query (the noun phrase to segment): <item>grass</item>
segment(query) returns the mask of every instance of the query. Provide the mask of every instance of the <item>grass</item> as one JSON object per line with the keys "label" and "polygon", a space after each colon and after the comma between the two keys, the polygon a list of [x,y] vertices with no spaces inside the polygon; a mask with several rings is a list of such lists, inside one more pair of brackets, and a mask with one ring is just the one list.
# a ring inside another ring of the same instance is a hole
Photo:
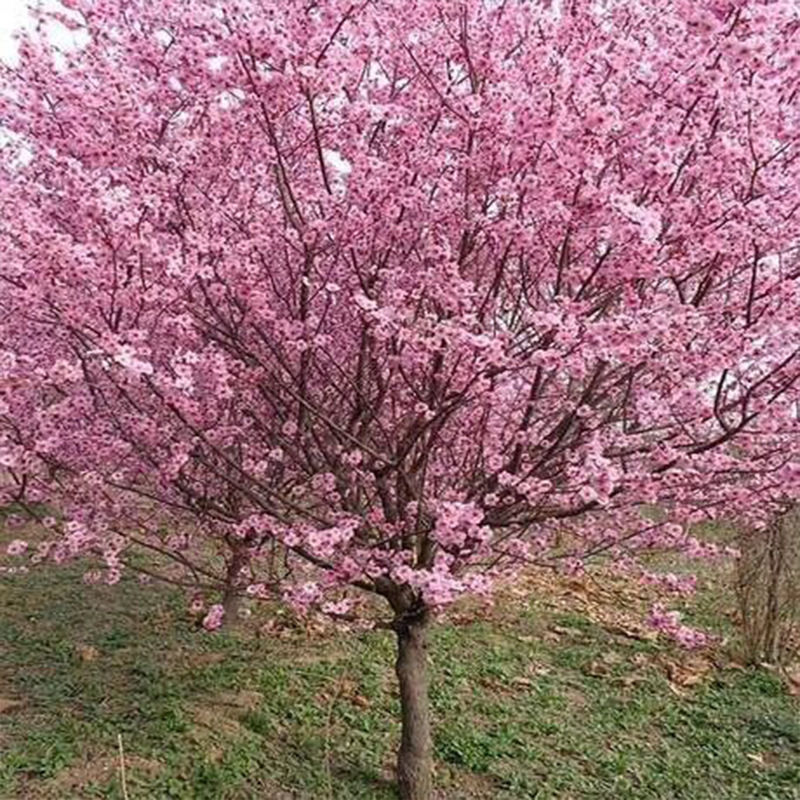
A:
{"label": "grass", "polygon": [[[181,600],[171,589],[125,580],[118,587],[83,586],[77,566],[0,577],[0,698],[21,703],[0,713],[0,798],[7,800],[70,800],[123,797],[118,774],[118,734],[124,741],[129,800],[282,800],[314,798],[392,799],[391,764],[398,737],[397,700],[392,673],[393,643],[387,632],[308,637],[290,632],[270,637],[211,635],[195,630]],[[445,800],[590,798],[696,800],[798,800],[800,796],[800,709],[774,674],[763,670],[711,670],[692,687],[671,686],[663,666],[686,658],[667,645],[616,635],[578,612],[509,601],[491,616],[436,629],[432,644],[437,781]]]}

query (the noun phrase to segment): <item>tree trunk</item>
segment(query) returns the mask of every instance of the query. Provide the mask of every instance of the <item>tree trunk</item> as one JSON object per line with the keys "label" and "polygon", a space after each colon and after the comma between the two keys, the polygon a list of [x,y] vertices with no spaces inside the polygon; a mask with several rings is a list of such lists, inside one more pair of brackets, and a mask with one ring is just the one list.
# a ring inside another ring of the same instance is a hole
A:
{"label": "tree trunk", "polygon": [[765,616],[767,622],[764,639],[764,654],[768,662],[778,664],[781,660],[781,610],[782,580],[786,571],[785,548],[785,520],[783,516],[770,528],[768,542],[768,579]]}
{"label": "tree trunk", "polygon": [[227,567],[225,585],[223,593],[222,604],[224,611],[221,628],[224,630],[229,631],[235,628],[240,619],[241,599],[239,592],[238,579],[241,572],[248,560],[247,553],[238,549],[234,551]]}
{"label": "tree trunk", "polygon": [[428,615],[426,609],[414,616],[402,616],[394,623],[398,639],[396,670],[400,690],[402,731],[397,763],[398,784],[402,800],[431,800],[433,788],[433,755],[428,687],[427,641]]}
{"label": "tree trunk", "polygon": [[235,629],[240,619],[240,613],[241,599],[235,588],[230,587],[226,587],[223,595],[222,604],[224,610],[224,614],[221,625],[221,629],[228,631]]}

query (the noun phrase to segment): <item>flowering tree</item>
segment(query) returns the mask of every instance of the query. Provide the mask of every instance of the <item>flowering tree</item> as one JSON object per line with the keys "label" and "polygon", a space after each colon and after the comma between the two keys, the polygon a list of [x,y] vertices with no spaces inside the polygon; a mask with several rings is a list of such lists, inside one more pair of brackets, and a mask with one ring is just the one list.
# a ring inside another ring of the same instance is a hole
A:
{"label": "flowering tree", "polygon": [[[634,570],[639,552],[668,547],[703,557],[715,550],[688,534],[690,523],[734,512],[757,524],[796,482],[798,464],[792,459],[799,347],[798,269],[800,26],[793,2],[654,0],[519,2],[508,0],[273,0],[64,0],[59,12],[37,10],[38,31],[20,39],[20,63],[3,69],[0,116],[3,127],[0,326],[0,460],[13,478],[4,490],[21,504],[47,499],[61,514],[41,521],[55,533],[36,559],[102,553],[113,583],[132,544],[156,549],[183,565],[196,585],[227,586],[230,614],[236,594],[282,595],[296,606],[346,614],[353,589],[382,595],[393,613],[403,723],[397,775],[404,799],[431,796],[431,744],[425,652],[428,625],[437,610],[466,593],[488,594],[497,579],[532,561],[576,569],[601,553]],[[208,572],[192,554],[213,544],[225,556],[224,576]],[[690,645],[694,635],[667,612],[654,620]],[[56,24],[74,31],[76,47],[61,50],[48,37]],[[205,621],[212,628],[224,619],[226,607],[213,607]],[[664,512],[655,520],[641,509],[656,502]]]}

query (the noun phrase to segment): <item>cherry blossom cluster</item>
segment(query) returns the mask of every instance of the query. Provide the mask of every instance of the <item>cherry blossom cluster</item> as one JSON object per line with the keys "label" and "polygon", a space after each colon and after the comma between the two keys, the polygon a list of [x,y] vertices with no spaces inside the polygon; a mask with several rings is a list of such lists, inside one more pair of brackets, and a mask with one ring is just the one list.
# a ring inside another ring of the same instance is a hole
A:
{"label": "cherry blossom cluster", "polygon": [[703,647],[709,642],[708,634],[685,625],[681,621],[681,614],[676,611],[668,611],[660,604],[651,609],[650,620],[651,625],[666,636],[674,640],[682,646],[691,649]]}
{"label": "cherry blossom cluster", "polygon": [[[68,0],[60,10],[38,8],[36,29],[19,37],[19,63],[0,68],[0,460],[3,499],[22,505],[48,534],[32,559],[101,558],[100,579],[114,584],[142,548],[182,569],[187,592],[234,592],[347,614],[353,589],[379,593],[396,609],[444,606],[465,593],[482,593],[530,562],[578,571],[599,557],[627,566],[654,548],[706,559],[724,553],[693,533],[700,522],[733,518],[756,528],[799,489],[797,401],[800,382],[800,209],[798,8],[792,0],[641,0],[509,3],[486,0],[391,0],[360,4],[337,0],[316,3],[196,0]],[[64,50],[49,39],[55,26],[73,30],[76,47]],[[669,592],[689,589],[683,578],[646,578]],[[221,625],[222,606],[212,605],[205,626]],[[682,631],[665,611],[658,625]]]}

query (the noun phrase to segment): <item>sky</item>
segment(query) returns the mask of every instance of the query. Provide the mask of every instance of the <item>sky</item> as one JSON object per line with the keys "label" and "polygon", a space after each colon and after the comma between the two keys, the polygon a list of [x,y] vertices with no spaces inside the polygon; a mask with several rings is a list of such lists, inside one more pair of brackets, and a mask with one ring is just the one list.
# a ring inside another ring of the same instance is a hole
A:
{"label": "sky", "polygon": [[0,58],[7,61],[14,57],[15,47],[12,37],[13,32],[24,24],[27,17],[27,0],[0,0]]}
{"label": "sky", "polygon": [[[36,0],[0,0],[0,60],[11,63],[15,63],[16,45],[12,35],[30,20],[27,9],[29,4]],[[68,48],[76,43],[74,34],[59,24],[53,24],[50,29],[51,41],[60,47]],[[45,0],[45,7],[59,7],[59,3]]]}

